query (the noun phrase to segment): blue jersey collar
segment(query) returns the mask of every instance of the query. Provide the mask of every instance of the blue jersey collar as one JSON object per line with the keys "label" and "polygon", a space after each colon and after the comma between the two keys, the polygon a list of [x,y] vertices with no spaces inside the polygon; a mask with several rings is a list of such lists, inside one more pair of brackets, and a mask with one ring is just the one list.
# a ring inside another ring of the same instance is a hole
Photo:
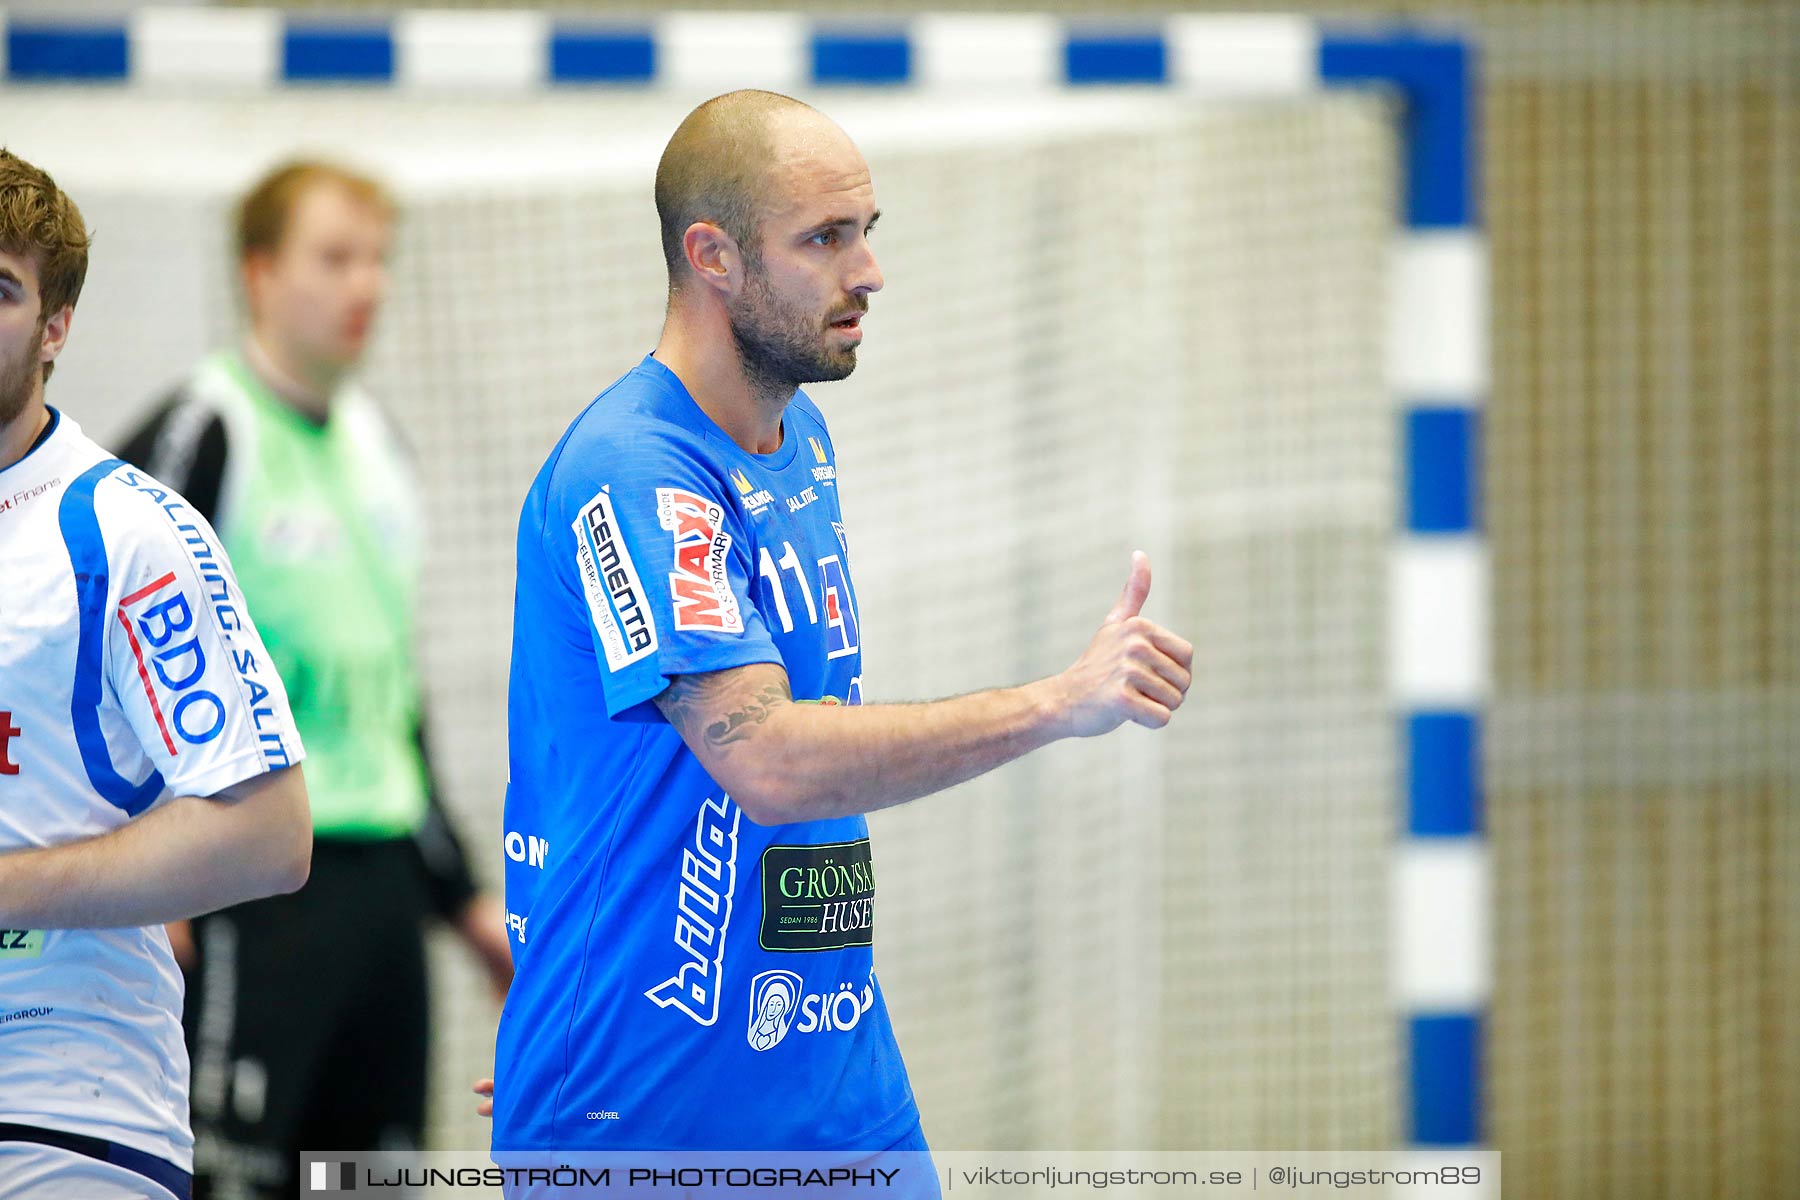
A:
{"label": "blue jersey collar", "polygon": [[[657,382],[677,402],[680,423],[693,430],[721,442],[749,461],[767,470],[779,471],[792,464],[797,452],[797,440],[789,413],[784,413],[782,421],[782,443],[778,449],[768,454],[757,454],[744,450],[716,423],[694,399],[680,378],[652,354],[645,356],[638,369]],[[788,408],[791,414],[792,400]]]}

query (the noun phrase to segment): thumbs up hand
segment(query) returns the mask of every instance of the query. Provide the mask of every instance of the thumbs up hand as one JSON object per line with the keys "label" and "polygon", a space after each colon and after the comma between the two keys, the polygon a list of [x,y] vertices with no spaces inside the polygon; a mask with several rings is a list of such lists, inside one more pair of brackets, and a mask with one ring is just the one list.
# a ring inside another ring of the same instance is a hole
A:
{"label": "thumbs up hand", "polygon": [[1050,681],[1063,736],[1089,736],[1103,735],[1128,720],[1153,729],[1166,725],[1183,700],[1191,682],[1192,645],[1139,614],[1152,586],[1149,559],[1141,550],[1133,554],[1129,577],[1121,594],[1083,654],[1073,665]]}
{"label": "thumbs up hand", "polygon": [[1133,551],[1130,574],[1121,595],[1102,624],[1117,624],[1139,615],[1143,604],[1149,593],[1151,578],[1148,557],[1143,551]]}

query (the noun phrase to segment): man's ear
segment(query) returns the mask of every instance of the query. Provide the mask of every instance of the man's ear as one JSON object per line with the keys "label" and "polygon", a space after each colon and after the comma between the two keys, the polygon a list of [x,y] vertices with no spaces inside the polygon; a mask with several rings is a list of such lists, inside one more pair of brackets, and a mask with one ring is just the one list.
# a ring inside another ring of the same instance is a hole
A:
{"label": "man's ear", "polygon": [[260,291],[264,281],[272,266],[272,256],[267,250],[252,250],[243,257],[239,265],[239,279],[247,314],[254,319],[259,309]]}
{"label": "man's ear", "polygon": [[65,305],[46,319],[44,323],[44,332],[39,357],[40,365],[54,361],[62,351],[67,341],[73,318],[73,306]]}
{"label": "man's ear", "polygon": [[724,294],[732,292],[742,276],[742,256],[735,239],[719,226],[706,222],[694,222],[683,234],[683,250],[689,270],[700,283]]}

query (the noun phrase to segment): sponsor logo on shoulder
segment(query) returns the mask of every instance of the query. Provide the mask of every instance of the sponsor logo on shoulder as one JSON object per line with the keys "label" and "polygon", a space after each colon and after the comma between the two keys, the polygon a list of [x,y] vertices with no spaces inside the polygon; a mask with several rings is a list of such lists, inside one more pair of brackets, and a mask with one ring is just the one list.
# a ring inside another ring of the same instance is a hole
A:
{"label": "sponsor logo on shoulder", "polygon": [[199,746],[213,741],[226,724],[226,706],[217,692],[205,686],[208,661],[195,622],[195,613],[173,570],[121,598],[116,615],[136,662],[137,673],[167,752],[178,757],[175,734],[187,745]]}
{"label": "sponsor logo on shoulder", "polygon": [[608,487],[604,487],[580,511],[572,524],[577,540],[577,566],[593,622],[598,631],[609,669],[615,672],[653,652],[658,644],[654,621],[637,572],[618,526]]}
{"label": "sponsor logo on shoulder", "polygon": [[732,481],[750,515],[755,516],[760,515],[774,503],[774,496],[769,490],[756,488],[741,468],[735,468],[729,474]]}
{"label": "sponsor logo on shoulder", "polygon": [[744,628],[738,601],[729,581],[727,566],[732,537],[723,527],[724,509],[710,499],[677,488],[657,488],[659,524],[672,535],[674,560],[669,577],[676,629],[742,633]]}
{"label": "sponsor logo on shoulder", "polygon": [[[283,738],[285,723],[273,702],[273,689],[260,678],[265,668],[253,650],[235,635],[246,626],[239,595],[224,560],[200,518],[188,515],[186,502],[147,476],[126,468],[111,477],[155,502],[180,538],[203,591],[192,601],[171,570],[121,598],[116,613],[136,660],[137,670],[166,747],[172,756],[178,753],[169,729],[190,745],[206,745],[223,731],[227,717],[224,700],[208,684],[208,664],[196,623],[196,604],[211,618],[232,665],[265,763],[271,768],[290,766],[290,744]],[[152,676],[164,691],[160,698]]]}
{"label": "sponsor logo on shoulder", "polygon": [[832,487],[836,478],[835,466],[830,464],[828,456],[818,436],[809,436],[808,440],[817,464],[812,469],[812,475],[816,482]]}

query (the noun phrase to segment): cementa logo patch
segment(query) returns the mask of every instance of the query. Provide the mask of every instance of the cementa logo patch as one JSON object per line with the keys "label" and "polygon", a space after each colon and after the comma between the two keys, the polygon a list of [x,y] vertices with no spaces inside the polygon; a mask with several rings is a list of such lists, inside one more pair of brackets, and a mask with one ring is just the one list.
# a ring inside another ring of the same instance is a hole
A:
{"label": "cementa logo patch", "polygon": [[578,514],[572,525],[577,542],[577,568],[595,628],[599,634],[608,667],[615,672],[657,650],[655,623],[634,564],[619,529],[608,488],[603,488]]}

